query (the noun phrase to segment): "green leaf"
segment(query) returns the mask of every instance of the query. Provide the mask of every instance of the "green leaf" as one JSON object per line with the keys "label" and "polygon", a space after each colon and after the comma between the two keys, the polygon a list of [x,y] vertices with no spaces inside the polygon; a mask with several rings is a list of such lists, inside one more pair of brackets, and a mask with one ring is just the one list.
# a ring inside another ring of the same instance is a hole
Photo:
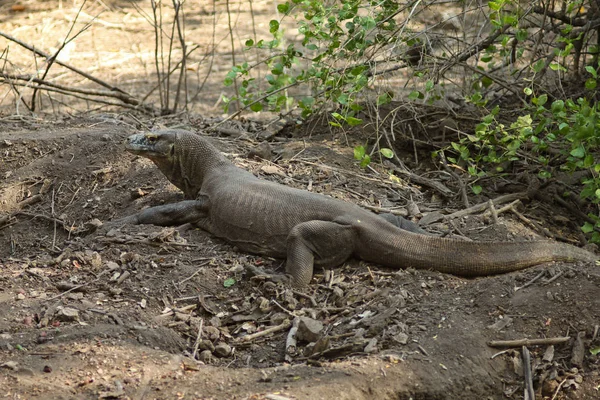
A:
{"label": "green leaf", "polygon": [[288,12],[290,7],[289,8],[289,3],[286,3],[282,4],[278,4],[277,7],[278,12],[282,13],[284,14]]}
{"label": "green leaf", "polygon": [[482,191],[482,187],[479,185],[472,185],[471,188],[472,192],[476,195],[480,194]]}
{"label": "green leaf", "polygon": [[236,283],[236,280],[233,278],[228,278],[223,282],[223,286],[226,288],[228,288],[232,286]]}
{"label": "green leaf", "polygon": [[597,78],[597,72],[594,68],[594,67],[588,65],[588,66],[585,67],[586,71],[591,74],[593,78]]}
{"label": "green leaf", "polygon": [[590,349],[590,353],[595,356],[599,354],[600,354],[600,346],[596,346],[591,348]]}
{"label": "green leaf", "polygon": [[559,71],[566,72],[567,70],[565,67],[558,63],[551,63],[550,66],[551,69],[555,71]]}
{"label": "green leaf", "polygon": [[248,39],[247,41],[246,39],[245,46],[250,47],[254,45],[254,41],[252,39]]}
{"label": "green leaf", "polygon": [[346,120],[347,124],[351,126],[356,126],[362,124],[362,119],[360,119],[352,117],[347,117]]}
{"label": "green leaf", "polygon": [[279,22],[275,20],[271,20],[269,23],[270,31],[271,34],[275,34],[279,29],[280,24],[279,23]]}
{"label": "green leaf", "polygon": [[354,158],[359,161],[363,159],[366,153],[364,146],[356,146],[354,149]]}
{"label": "green leaf", "polygon": [[517,40],[521,42],[525,40],[527,38],[528,34],[527,30],[523,29],[519,29],[516,34],[516,36]]}
{"label": "green leaf", "polygon": [[388,148],[382,148],[381,147],[380,152],[384,157],[389,159],[393,158],[394,154],[392,150]]}
{"label": "green leaf", "polygon": [[413,91],[408,95],[408,99],[413,101],[424,97],[419,91]]}
{"label": "green leaf", "polygon": [[529,96],[530,95],[533,93],[532,89],[528,87],[524,88],[524,93]]}
{"label": "green leaf", "polygon": [[594,228],[593,224],[589,223],[590,222],[585,222],[583,226],[581,228],[582,232],[587,233],[593,232]]}
{"label": "green leaf", "polygon": [[577,158],[583,158],[585,154],[585,148],[581,145],[571,150],[570,155]]}
{"label": "green leaf", "polygon": [[597,87],[597,83],[596,79],[591,78],[586,80],[585,85],[586,89],[591,90],[595,89]]}
{"label": "green leaf", "polygon": [[255,103],[250,106],[250,109],[255,112],[258,112],[263,110],[263,106],[262,103],[258,102],[259,103]]}
{"label": "green leaf", "polygon": [[545,59],[540,59],[539,61],[534,64],[532,68],[533,68],[534,72],[538,73],[542,71],[545,65]]}
{"label": "green leaf", "polygon": [[551,173],[549,171],[543,170],[539,172],[538,175],[540,178],[547,179],[551,177]]}
{"label": "green leaf", "polygon": [[371,160],[369,155],[365,155],[361,161],[360,164],[361,167],[364,168],[366,167],[370,164]]}
{"label": "green leaf", "polygon": [[533,103],[539,106],[543,106],[547,101],[548,100],[548,96],[545,94],[543,94],[537,98],[532,100]]}

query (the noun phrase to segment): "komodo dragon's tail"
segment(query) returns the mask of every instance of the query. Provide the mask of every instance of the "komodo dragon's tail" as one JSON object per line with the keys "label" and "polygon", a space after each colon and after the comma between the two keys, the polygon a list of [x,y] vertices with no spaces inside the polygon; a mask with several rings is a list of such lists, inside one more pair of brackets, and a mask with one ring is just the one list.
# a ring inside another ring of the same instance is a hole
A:
{"label": "komodo dragon's tail", "polygon": [[359,252],[362,259],[391,267],[401,268],[410,267],[422,269],[429,269],[460,276],[482,276],[509,272],[550,261],[563,261],[572,262],[576,261],[593,262],[600,258],[596,255],[583,249],[563,243],[547,241],[515,242],[472,242],[421,235],[408,232],[389,229],[384,232],[379,231],[375,238],[368,241],[368,248],[363,248]]}

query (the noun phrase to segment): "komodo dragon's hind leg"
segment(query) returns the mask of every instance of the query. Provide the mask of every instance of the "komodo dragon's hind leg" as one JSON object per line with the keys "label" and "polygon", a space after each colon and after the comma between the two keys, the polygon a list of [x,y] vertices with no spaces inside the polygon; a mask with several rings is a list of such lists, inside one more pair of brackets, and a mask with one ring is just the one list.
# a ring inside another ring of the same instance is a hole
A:
{"label": "komodo dragon's hind leg", "polygon": [[355,233],[352,226],[333,222],[315,220],[302,223],[295,226],[288,235],[287,244],[287,252],[286,273],[291,276],[293,286],[304,286],[309,284],[312,278],[314,265],[326,268],[332,268],[338,266],[348,259],[354,253],[354,245]]}
{"label": "komodo dragon's hind leg", "polygon": [[110,225],[143,224],[152,224],[162,226],[173,226],[196,222],[207,216],[208,205],[208,201],[202,198],[197,200],[187,200],[169,204],[147,208],[136,214],[111,222]]}

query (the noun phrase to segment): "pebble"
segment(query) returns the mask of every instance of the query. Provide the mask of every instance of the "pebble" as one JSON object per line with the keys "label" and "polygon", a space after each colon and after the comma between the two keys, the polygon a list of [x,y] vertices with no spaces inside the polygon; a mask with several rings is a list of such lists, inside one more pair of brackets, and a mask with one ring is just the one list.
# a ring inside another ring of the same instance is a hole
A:
{"label": "pebble", "polygon": [[231,346],[225,343],[219,343],[215,346],[215,350],[214,352],[216,356],[221,357],[227,357],[231,354],[232,350]]}
{"label": "pebble", "polygon": [[308,342],[316,342],[321,337],[321,333],[323,329],[323,322],[311,318],[305,317],[300,317],[298,327],[297,336],[298,340]]}
{"label": "pebble", "polygon": [[199,353],[198,359],[206,364],[207,364],[211,363],[212,359],[212,354],[210,350],[205,350]]}

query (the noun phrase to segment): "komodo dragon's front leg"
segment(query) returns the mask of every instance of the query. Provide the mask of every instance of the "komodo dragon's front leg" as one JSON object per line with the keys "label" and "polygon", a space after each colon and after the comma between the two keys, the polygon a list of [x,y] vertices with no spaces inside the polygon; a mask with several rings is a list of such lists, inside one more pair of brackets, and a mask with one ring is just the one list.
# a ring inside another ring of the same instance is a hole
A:
{"label": "komodo dragon's front leg", "polygon": [[116,226],[130,224],[150,224],[162,226],[167,226],[182,225],[188,223],[195,223],[207,216],[209,205],[208,198],[200,197],[199,199],[193,200],[186,200],[175,203],[151,207],[143,210],[133,215],[115,221],[110,224]]}

